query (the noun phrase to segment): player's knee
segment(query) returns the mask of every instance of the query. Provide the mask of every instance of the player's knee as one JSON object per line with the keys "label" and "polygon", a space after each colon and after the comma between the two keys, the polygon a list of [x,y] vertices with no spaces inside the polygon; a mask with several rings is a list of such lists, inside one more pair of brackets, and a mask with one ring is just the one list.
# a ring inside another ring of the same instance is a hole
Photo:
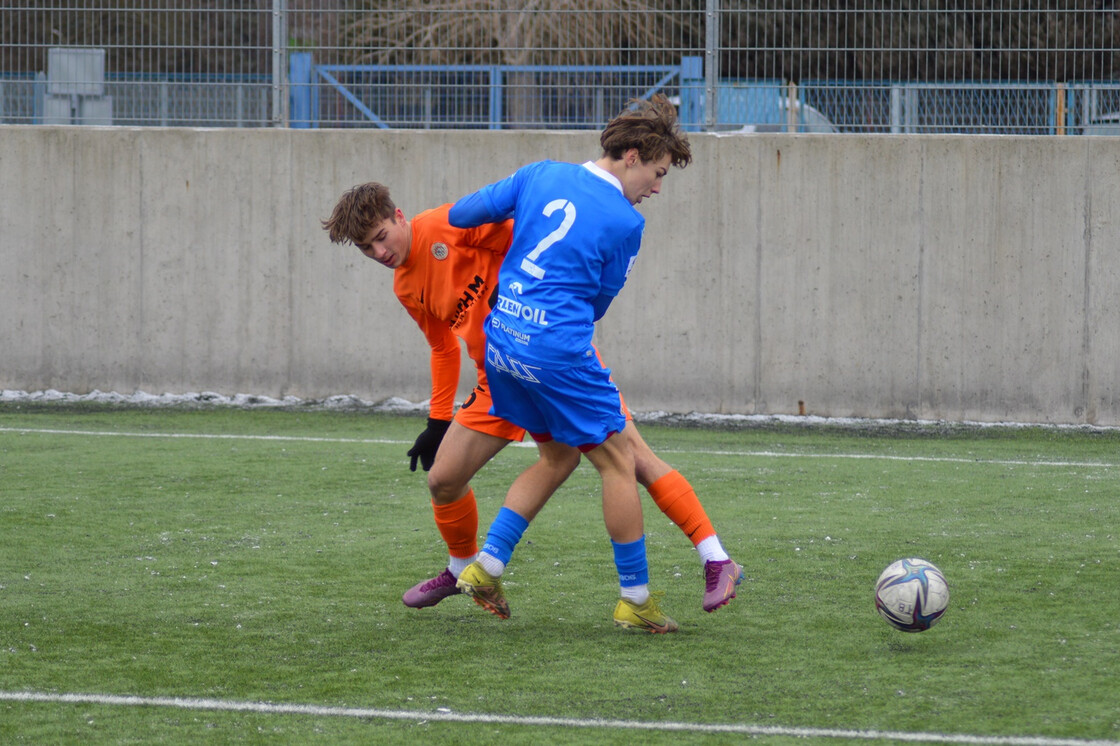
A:
{"label": "player's knee", "polygon": [[579,451],[575,449],[570,449],[560,457],[558,464],[558,469],[562,471],[567,475],[571,474],[578,466],[581,459],[581,455]]}
{"label": "player's knee", "polygon": [[428,487],[433,502],[438,505],[448,504],[460,498],[466,492],[466,484],[459,478],[434,467],[428,474]]}

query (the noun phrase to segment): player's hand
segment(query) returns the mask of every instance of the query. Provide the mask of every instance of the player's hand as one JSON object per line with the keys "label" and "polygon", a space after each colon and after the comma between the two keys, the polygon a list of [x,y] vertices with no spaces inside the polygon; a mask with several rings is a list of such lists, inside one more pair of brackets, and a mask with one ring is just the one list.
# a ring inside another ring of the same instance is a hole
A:
{"label": "player's hand", "polygon": [[410,470],[415,473],[418,459],[424,471],[429,471],[434,461],[435,455],[446,432],[451,423],[443,420],[428,418],[427,427],[417,438],[413,446],[407,454],[411,459]]}

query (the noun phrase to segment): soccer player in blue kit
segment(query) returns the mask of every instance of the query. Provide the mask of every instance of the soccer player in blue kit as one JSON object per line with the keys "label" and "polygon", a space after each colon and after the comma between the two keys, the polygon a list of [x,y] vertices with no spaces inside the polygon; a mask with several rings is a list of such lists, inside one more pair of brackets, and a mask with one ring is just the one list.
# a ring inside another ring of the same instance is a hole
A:
{"label": "soccer player in blue kit", "polygon": [[[649,101],[637,101],[608,123],[601,134],[602,156],[581,165],[551,161],[534,162],[456,202],[449,212],[449,223],[462,229],[513,217],[513,241],[500,270],[496,303],[487,320],[486,373],[492,389],[493,414],[526,429],[537,443],[541,460],[561,461],[576,447],[596,468],[602,480],[602,508],[620,582],[621,596],[613,615],[618,626],[658,633],[674,632],[679,626],[660,609],[659,596],[650,593],[642,513],[635,478],[635,466],[619,392],[592,346],[594,326],[623,286],[638,254],[645,221],[634,205],[658,192],[670,166],[685,167],[691,160],[690,144],[679,126],[673,105],[661,94]],[[531,468],[517,477],[491,527],[479,558],[459,574],[458,587],[489,611],[505,619],[510,613],[499,578],[540,503],[541,485],[535,485]],[[728,582],[739,582],[739,572]]]}

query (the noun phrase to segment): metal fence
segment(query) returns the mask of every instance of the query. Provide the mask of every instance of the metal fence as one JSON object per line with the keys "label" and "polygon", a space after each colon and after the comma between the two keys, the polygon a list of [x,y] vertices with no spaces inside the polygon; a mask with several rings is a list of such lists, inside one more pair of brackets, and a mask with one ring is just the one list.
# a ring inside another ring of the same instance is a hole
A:
{"label": "metal fence", "polygon": [[1120,134],[1120,11],[1112,0],[980,2],[963,11],[951,3],[742,0],[612,0],[611,4],[545,0],[530,10],[492,0],[126,0],[0,1],[0,123],[76,123],[144,126],[476,128],[596,128],[632,97],[663,92],[677,100],[689,129],[889,133]]}

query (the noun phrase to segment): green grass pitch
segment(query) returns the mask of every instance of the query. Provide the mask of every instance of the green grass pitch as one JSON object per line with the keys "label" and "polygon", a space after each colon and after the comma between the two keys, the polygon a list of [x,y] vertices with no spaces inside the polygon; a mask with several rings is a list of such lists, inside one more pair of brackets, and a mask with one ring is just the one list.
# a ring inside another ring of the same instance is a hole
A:
{"label": "green grass pitch", "polygon": [[[610,622],[618,590],[594,470],[585,462],[531,526],[506,573],[512,619],[501,621],[458,596],[423,611],[401,605],[402,591],[443,568],[446,553],[433,524],[424,473],[409,473],[405,452],[423,427],[422,417],[303,409],[183,409],[1,405],[0,418],[0,743],[336,743],[573,744],[628,740],[664,744],[936,741],[946,735],[961,743],[1120,742],[1120,432],[1007,427],[770,425],[727,429],[641,425],[650,444],[693,483],[730,554],[746,568],[738,599],[711,615],[701,611],[702,567],[694,548],[647,498],[643,498],[652,589],[665,591],[664,607],[682,626],[667,637],[627,633]],[[889,629],[872,607],[873,583],[886,564],[903,556],[922,556],[940,566],[952,586],[949,610],[931,631],[911,635]],[[533,447],[505,449],[474,481],[483,534],[514,477],[536,457]]]}

